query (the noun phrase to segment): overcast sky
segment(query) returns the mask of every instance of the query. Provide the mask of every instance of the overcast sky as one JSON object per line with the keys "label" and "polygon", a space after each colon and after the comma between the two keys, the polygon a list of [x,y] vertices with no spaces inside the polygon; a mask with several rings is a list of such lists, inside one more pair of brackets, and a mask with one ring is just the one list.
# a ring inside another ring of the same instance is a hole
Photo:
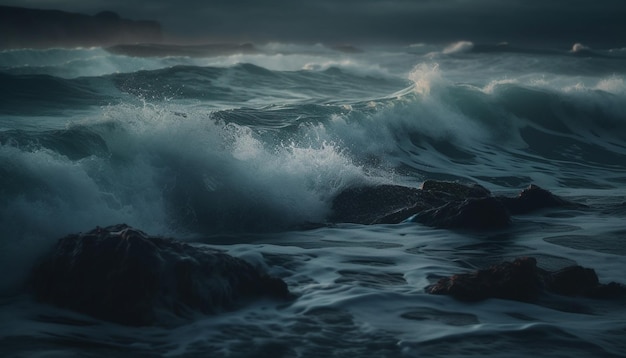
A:
{"label": "overcast sky", "polygon": [[285,41],[322,42],[331,44],[366,43],[407,43],[429,42],[444,43],[462,40],[481,42],[506,42],[523,45],[555,45],[570,46],[577,41],[593,47],[626,47],[626,0],[0,0],[0,4],[35,8],[54,9],[92,14],[105,10],[115,11],[123,17],[134,19],[152,19],[160,21],[167,36],[213,41]]}

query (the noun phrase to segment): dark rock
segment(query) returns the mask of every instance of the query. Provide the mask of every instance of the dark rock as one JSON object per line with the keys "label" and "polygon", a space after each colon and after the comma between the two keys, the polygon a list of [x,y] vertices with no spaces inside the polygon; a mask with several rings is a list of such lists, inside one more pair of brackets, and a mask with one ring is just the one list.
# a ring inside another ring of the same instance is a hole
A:
{"label": "dark rock", "polygon": [[499,198],[507,208],[512,215],[524,214],[544,208],[557,207],[584,207],[584,205],[578,204],[565,200],[538,186],[533,184],[531,184],[528,188],[524,189],[516,198],[499,197]]}
{"label": "dark rock", "polygon": [[[494,226],[487,223],[471,223],[471,216],[482,217],[487,216],[473,210],[481,210],[490,207],[489,203],[480,204],[465,202],[480,198],[487,198],[491,196],[490,192],[482,186],[475,184],[466,185],[461,183],[441,181],[427,180],[422,185],[417,193],[416,200],[413,205],[376,219],[372,224],[390,224],[399,223],[407,220],[416,221],[431,226],[443,228],[474,228],[501,227],[493,221]],[[507,216],[503,221],[509,222],[508,214],[505,209],[495,217],[496,219],[502,215]],[[457,214],[453,206],[466,209],[461,214]],[[416,214],[425,214],[420,216],[416,219]],[[446,218],[446,214],[455,216]]]}
{"label": "dark rock", "polygon": [[625,296],[626,294],[626,286],[622,284],[614,282],[611,282],[607,284],[602,284],[598,285],[585,293],[586,297],[601,299],[613,299]]}
{"label": "dark rock", "polygon": [[448,195],[448,199],[455,200],[463,200],[469,198],[482,198],[491,196],[491,192],[482,186],[477,184],[463,184],[455,182],[427,180],[420,186],[423,191],[440,193],[444,193]]}
{"label": "dark rock", "polygon": [[462,201],[468,198],[476,198],[487,197],[491,195],[488,190],[478,185],[465,185],[460,183],[426,180],[420,189],[396,185],[381,185],[365,187],[348,188],[334,198],[332,207],[333,213],[328,220],[332,222],[344,222],[364,224],[399,223],[420,212],[442,206],[453,201]]}
{"label": "dark rock", "polygon": [[520,193],[518,197],[512,198],[498,196],[494,197],[486,188],[476,184],[463,184],[454,182],[426,180],[419,189],[395,185],[381,185],[369,187],[348,188],[335,197],[332,204],[333,214],[327,219],[332,222],[345,222],[363,224],[394,224],[409,220],[440,228],[469,229],[495,229],[505,227],[511,223],[510,214],[522,214],[547,207],[564,207],[579,208],[584,206],[563,199],[535,185],[531,185]]}
{"label": "dark rock", "polygon": [[521,258],[511,262],[505,262],[492,266],[485,270],[481,270],[470,273],[454,275],[450,277],[440,279],[437,283],[426,288],[427,292],[431,294],[441,294],[450,295],[460,300],[475,301],[490,298],[498,298],[522,301],[529,301],[533,299],[540,293],[542,285],[542,279],[537,273],[536,260],[532,258]]}
{"label": "dark rock", "polygon": [[333,201],[332,209],[333,213],[329,219],[332,222],[356,223],[361,224],[371,224],[376,223],[382,218],[403,210],[414,207],[420,200],[421,195],[419,189],[395,185],[379,185],[377,186],[349,188],[340,193]]}
{"label": "dark rock", "polygon": [[487,269],[464,274],[460,274],[440,279],[439,281],[425,289],[429,294],[437,294],[450,295],[460,300],[474,301],[489,298],[497,298],[521,301],[534,301],[541,292],[550,292],[561,295],[574,296],[582,296],[594,298],[610,298],[626,295],[626,286],[613,282],[606,284],[599,283],[595,270],[578,266],[572,266],[552,272],[541,269],[536,266],[536,259],[529,257],[523,257],[510,262],[505,262],[492,266]]}
{"label": "dark rock", "polygon": [[551,291],[558,294],[571,296],[578,295],[586,295],[591,292],[600,284],[597,276],[594,270],[589,268],[585,268],[581,266],[570,266],[551,273],[546,277],[548,278],[547,282]]}
{"label": "dark rock", "polygon": [[432,227],[456,229],[475,229],[479,230],[503,228],[510,224],[511,220],[507,210],[501,202],[495,198],[491,197],[485,197],[481,198],[472,198],[461,201],[452,201],[440,207],[420,212],[413,217],[411,221],[418,222]]}
{"label": "dark rock", "polygon": [[148,325],[165,323],[171,319],[188,317],[195,313],[212,314],[220,311],[234,309],[248,300],[265,296],[282,299],[290,297],[287,285],[282,280],[268,276],[244,261],[216,250],[201,246],[194,246],[174,240],[154,237],[125,225],[118,225],[105,228],[97,228],[85,234],[71,235],[59,240],[52,253],[34,270],[32,282],[35,296],[40,300],[106,320],[129,325]]}

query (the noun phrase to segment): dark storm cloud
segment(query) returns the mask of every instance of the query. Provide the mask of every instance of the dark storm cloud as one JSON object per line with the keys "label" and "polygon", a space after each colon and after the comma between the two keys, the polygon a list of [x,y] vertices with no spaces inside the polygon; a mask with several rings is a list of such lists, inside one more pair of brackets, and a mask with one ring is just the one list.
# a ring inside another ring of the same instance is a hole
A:
{"label": "dark storm cloud", "polygon": [[567,44],[582,42],[594,46],[626,46],[626,1],[618,0],[441,0],[268,0],[264,1],[254,0],[94,0],[90,1],[68,0],[0,0],[0,4],[44,8],[56,8],[68,11],[94,13],[103,10],[111,10],[133,19],[155,19],[161,22],[166,32],[176,37],[217,40],[222,39],[245,41],[262,40],[344,42],[448,42],[464,39],[479,42],[495,42],[506,41],[524,44]]}

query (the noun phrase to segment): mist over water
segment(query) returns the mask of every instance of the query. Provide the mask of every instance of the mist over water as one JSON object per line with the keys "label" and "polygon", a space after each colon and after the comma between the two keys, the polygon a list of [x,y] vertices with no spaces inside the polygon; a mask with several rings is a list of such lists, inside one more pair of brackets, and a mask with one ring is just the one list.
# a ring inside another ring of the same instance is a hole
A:
{"label": "mist over water", "polygon": [[[134,57],[96,48],[1,51],[0,63],[0,270],[13,273],[0,280],[2,352],[42,354],[149,355],[189,356],[210,352],[225,356],[473,356],[526,356],[533,354],[560,356],[624,356],[625,308],[622,302],[595,302],[587,299],[550,297],[545,306],[493,300],[468,305],[422,291],[433,279],[525,255],[537,257],[541,267],[555,269],[576,263],[595,268],[602,282],[624,282],[624,211],[626,176],[626,57],[618,50],[597,51],[573,44],[572,49],[546,51],[476,44],[465,41],[446,46],[374,47],[348,53],[317,45],[266,44],[256,52],[203,57],[182,56],[183,49],[166,56]],[[64,235],[124,222],[150,233],[216,246],[266,269],[285,280],[299,299],[285,307],[267,301],[215,317],[203,317],[177,328],[125,328],[32,302],[29,297],[15,296],[38,257]],[[346,188],[364,184],[391,183],[417,187],[427,178],[479,183],[497,194],[513,195],[531,183],[591,207],[587,210],[560,210],[517,217],[511,229],[482,233],[437,230],[416,224],[316,227],[327,222],[333,198]],[[538,347],[555,347],[552,355]]]}

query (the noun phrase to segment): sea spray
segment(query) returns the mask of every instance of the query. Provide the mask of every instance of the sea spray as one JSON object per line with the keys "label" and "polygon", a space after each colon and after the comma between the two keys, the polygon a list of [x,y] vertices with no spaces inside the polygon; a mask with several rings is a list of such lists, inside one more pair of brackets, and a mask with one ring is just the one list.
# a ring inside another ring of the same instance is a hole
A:
{"label": "sea spray", "polygon": [[[322,356],[466,356],[469,351],[481,356],[511,355],[624,356],[624,304],[576,298],[547,297],[547,305],[492,300],[468,304],[426,294],[423,289],[442,277],[473,271],[522,256],[535,257],[540,268],[552,270],[575,264],[594,268],[601,280],[623,282],[625,177],[624,57],[621,50],[569,53],[569,45],[559,49],[530,49],[501,44],[455,44],[453,54],[438,45],[368,47],[350,53],[321,46],[270,44],[256,52],[214,57],[173,56],[142,58],[112,54],[104,49],[47,50],[1,53],[0,149],[0,270],[5,274],[0,282],[0,355],[184,356],[214,354],[237,356]],[[152,235],[174,237],[200,247],[207,245],[240,257],[284,280],[297,298],[289,305],[261,302],[175,328],[127,328],[35,302],[23,288],[34,264],[61,237],[120,222],[130,224]],[[512,196],[532,183],[587,207],[551,209],[515,216],[509,229],[473,232],[435,229],[416,223],[371,226],[325,223],[332,199],[349,187],[395,183],[417,188],[427,178],[479,183],[497,195]]]}

